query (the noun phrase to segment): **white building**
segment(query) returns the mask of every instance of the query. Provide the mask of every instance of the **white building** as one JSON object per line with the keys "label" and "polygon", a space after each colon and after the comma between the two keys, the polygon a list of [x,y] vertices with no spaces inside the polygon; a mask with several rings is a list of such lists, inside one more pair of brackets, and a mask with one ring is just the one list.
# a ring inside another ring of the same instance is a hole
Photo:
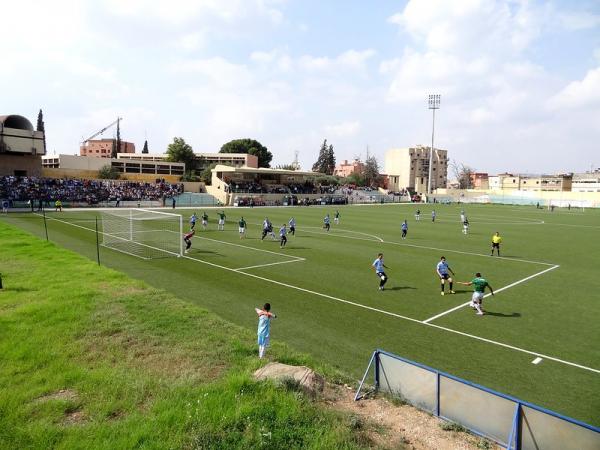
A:
{"label": "white building", "polygon": [[571,190],[574,192],[600,192],[600,171],[596,170],[598,171],[593,172],[574,174],[572,181]]}
{"label": "white building", "polygon": [[[392,149],[386,152],[385,157],[385,172],[389,178],[388,189],[394,191],[399,191],[405,189],[413,190],[419,193],[423,193],[427,192],[429,172],[430,147],[418,145],[419,146],[408,148]],[[448,163],[447,150],[435,149],[433,153],[432,181],[431,186],[432,190],[439,188],[445,188],[447,184],[447,177]]]}

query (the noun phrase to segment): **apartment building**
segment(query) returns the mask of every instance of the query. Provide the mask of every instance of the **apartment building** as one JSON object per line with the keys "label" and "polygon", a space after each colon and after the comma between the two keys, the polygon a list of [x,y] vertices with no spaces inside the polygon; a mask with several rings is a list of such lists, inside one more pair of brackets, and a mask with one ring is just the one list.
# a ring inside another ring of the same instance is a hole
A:
{"label": "apartment building", "polygon": [[[389,178],[388,189],[395,191],[407,189],[421,193],[427,192],[429,172],[430,147],[418,145],[415,147],[392,149],[387,151],[385,155],[385,172]],[[439,149],[435,149],[433,153],[432,179],[431,186],[432,190],[439,188],[445,188],[447,184],[448,161],[447,150]]]}
{"label": "apartment building", "polygon": [[[114,140],[112,139],[100,139],[96,140],[91,140],[87,141],[82,145],[80,147],[80,156],[85,156],[105,158],[111,158],[113,144]],[[135,154],[135,144],[131,142],[121,141],[120,144],[120,148],[117,153]]]}
{"label": "apartment building", "polygon": [[[258,156],[242,153],[195,153],[198,171],[213,164],[227,165],[233,167],[239,167],[258,168]],[[117,155],[117,159],[127,159],[139,161],[165,161],[167,158],[167,154],[141,154],[119,153]]]}
{"label": "apartment building", "polygon": [[353,173],[358,172],[356,173],[361,173],[364,168],[364,163],[357,159],[349,163],[348,160],[344,160],[341,164],[337,165],[334,170],[334,175],[342,177],[347,177]]}

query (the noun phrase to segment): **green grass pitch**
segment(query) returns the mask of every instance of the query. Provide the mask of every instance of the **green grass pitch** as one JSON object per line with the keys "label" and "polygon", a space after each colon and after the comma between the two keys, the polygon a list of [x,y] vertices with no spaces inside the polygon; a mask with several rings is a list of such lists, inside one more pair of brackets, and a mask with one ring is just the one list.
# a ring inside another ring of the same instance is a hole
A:
{"label": "green grass pitch", "polygon": [[[362,373],[374,348],[380,348],[593,424],[600,425],[600,281],[598,274],[600,211],[579,209],[550,211],[521,206],[479,205],[435,205],[437,222],[431,223],[431,205],[418,205],[422,211],[420,223],[413,218],[417,205],[364,205],[339,208],[342,222],[326,233],[321,222],[327,211],[333,217],[336,207],[226,209],[227,221],[225,231],[216,231],[216,210],[207,210],[211,220],[206,231],[198,224],[191,252],[186,257],[143,260],[100,247],[101,263],[176,294],[181,298],[214,311],[226,319],[251,329],[257,325],[253,308],[269,301],[279,317],[273,324],[272,339],[281,340],[358,378]],[[47,212],[49,240],[96,260],[95,211],[66,210],[61,213]],[[468,306],[459,307],[470,300],[471,288],[455,284],[456,295],[441,296],[435,266],[443,254],[460,281],[468,281],[479,271],[499,293],[483,300],[487,315],[478,318]],[[287,248],[280,250],[278,241],[260,240],[261,223],[266,215],[273,221],[275,231],[293,215],[297,222],[297,236],[289,236]],[[13,213],[2,219],[41,237],[45,236],[42,218],[37,214]],[[382,293],[371,265],[378,252],[383,252],[390,279]],[[503,236],[502,258],[489,256],[491,237],[496,230]],[[248,223],[247,239],[239,240],[236,221],[243,215]],[[465,209],[471,223],[470,234],[463,236],[459,210]],[[400,223],[406,218],[409,224],[408,239],[400,239]],[[201,215],[202,209],[175,209],[184,216],[184,227],[193,210]],[[531,363],[539,355],[543,360],[537,364]]]}

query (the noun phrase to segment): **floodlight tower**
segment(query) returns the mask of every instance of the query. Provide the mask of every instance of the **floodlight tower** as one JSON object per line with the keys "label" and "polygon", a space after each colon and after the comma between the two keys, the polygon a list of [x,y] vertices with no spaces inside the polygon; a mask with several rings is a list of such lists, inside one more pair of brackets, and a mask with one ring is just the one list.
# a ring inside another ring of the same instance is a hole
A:
{"label": "floodlight tower", "polygon": [[427,193],[431,195],[432,189],[432,174],[433,162],[434,142],[435,120],[435,110],[440,108],[441,95],[437,94],[433,95],[428,95],[428,106],[432,111],[433,115],[432,124],[432,134],[429,163],[429,169],[428,182]]}

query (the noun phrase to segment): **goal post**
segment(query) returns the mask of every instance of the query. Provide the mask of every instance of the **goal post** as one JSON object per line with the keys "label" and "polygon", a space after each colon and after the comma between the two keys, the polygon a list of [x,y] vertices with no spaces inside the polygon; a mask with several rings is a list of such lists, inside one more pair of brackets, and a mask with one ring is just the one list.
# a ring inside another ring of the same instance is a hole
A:
{"label": "goal post", "polygon": [[145,259],[160,258],[172,256],[181,256],[183,252],[183,221],[181,215],[142,209],[107,210],[101,211],[102,235],[101,245],[108,248]]}

